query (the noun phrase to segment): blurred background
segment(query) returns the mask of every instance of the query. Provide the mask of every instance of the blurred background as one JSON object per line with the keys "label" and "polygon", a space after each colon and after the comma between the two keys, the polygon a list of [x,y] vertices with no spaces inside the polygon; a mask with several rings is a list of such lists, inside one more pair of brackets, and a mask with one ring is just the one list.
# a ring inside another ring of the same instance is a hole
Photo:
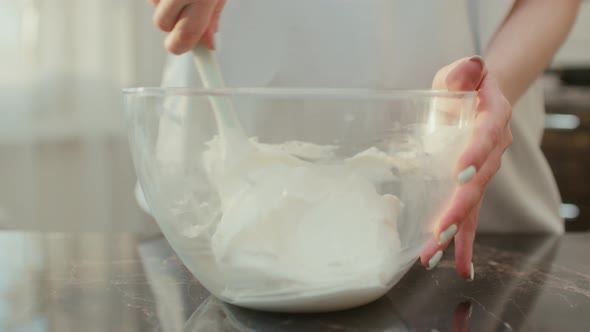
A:
{"label": "blurred background", "polygon": [[[166,55],[162,45],[163,36],[151,25],[152,7],[142,0],[0,0],[0,230],[40,230],[54,232],[118,231],[136,233],[147,238],[158,233],[158,228],[136,205],[133,193],[135,177],[126,141],[120,90],[125,87],[159,85]],[[0,236],[0,240],[15,251],[1,254],[3,275],[0,279],[0,323],[8,317],[25,331],[45,331],[49,323],[54,331],[66,331],[68,322],[59,318],[73,308],[86,313],[87,320],[79,326],[68,326],[72,330],[110,331],[108,317],[118,317],[116,312],[97,314],[92,311],[102,300],[72,305],[56,298],[40,302],[36,300],[37,288],[49,285],[54,281],[73,277],[64,262],[77,262],[80,258],[106,260],[116,251],[122,262],[136,257],[136,243],[125,238],[97,235],[75,238],[6,232]],[[543,77],[546,95],[547,117],[543,148],[557,179],[564,202],[561,211],[569,231],[590,230],[590,187],[584,181],[590,179],[590,6],[583,6],[574,31]],[[36,305],[50,304],[53,315],[51,321],[35,320]],[[109,274],[113,266],[93,266],[90,273],[97,278]],[[122,263],[119,269],[142,270],[136,263]],[[27,312],[22,322],[12,316],[13,312]],[[132,329],[136,321],[133,317],[123,317]],[[32,280],[46,280],[45,285]]]}
{"label": "blurred background", "polygon": [[[146,1],[122,0],[80,1],[76,0],[0,0],[0,130],[0,228],[34,228],[43,227],[59,230],[123,227],[120,223],[110,224],[113,220],[137,220],[133,193],[134,175],[125,141],[121,91],[122,87],[158,85],[166,55],[162,46],[162,37],[152,24],[151,18],[153,9]],[[134,222],[124,223],[135,226]]]}
{"label": "blurred background", "polygon": [[553,62],[541,79],[544,84],[546,110],[545,131],[542,143],[542,148],[556,178],[563,202],[561,212],[562,217],[566,220],[566,231],[581,231],[590,229],[590,188],[585,181],[590,178],[590,7],[586,1],[580,8],[581,10],[576,23],[568,39],[554,58]]}

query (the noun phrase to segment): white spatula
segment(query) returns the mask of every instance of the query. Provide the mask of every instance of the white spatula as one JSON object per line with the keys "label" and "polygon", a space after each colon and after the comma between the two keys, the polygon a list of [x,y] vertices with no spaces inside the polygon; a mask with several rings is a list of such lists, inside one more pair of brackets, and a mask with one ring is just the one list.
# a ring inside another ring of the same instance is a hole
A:
{"label": "white spatula", "polygon": [[[222,89],[225,87],[218,63],[215,53],[204,46],[200,44],[193,50],[195,63],[201,79],[206,89]],[[228,96],[220,95],[218,96],[211,96],[210,99],[215,116],[220,136],[225,140],[230,139],[229,143],[234,140],[227,136],[239,136],[244,136],[240,125],[234,112],[232,104]]]}

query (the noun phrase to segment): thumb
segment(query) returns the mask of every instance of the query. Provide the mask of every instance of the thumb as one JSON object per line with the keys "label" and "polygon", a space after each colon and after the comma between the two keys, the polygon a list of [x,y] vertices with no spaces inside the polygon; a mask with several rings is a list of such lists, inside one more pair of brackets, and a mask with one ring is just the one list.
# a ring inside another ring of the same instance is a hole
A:
{"label": "thumb", "polygon": [[447,89],[451,91],[470,91],[477,90],[480,84],[487,72],[485,61],[481,56],[476,55],[468,58],[461,59],[443,68],[437,72],[433,81],[433,89]]}

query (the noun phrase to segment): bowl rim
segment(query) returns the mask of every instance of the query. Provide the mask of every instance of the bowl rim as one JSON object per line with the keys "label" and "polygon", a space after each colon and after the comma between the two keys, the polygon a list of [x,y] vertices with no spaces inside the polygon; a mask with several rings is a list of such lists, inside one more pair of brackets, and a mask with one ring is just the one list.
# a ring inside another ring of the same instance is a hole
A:
{"label": "bowl rim", "polygon": [[127,96],[154,97],[181,96],[237,96],[278,97],[322,97],[355,98],[374,98],[403,99],[415,97],[423,97],[452,98],[454,99],[461,98],[471,99],[476,97],[476,91],[455,91],[428,89],[369,89],[347,88],[293,88],[289,87],[239,88],[231,88],[213,89],[189,87],[134,87],[122,89],[122,93]]}

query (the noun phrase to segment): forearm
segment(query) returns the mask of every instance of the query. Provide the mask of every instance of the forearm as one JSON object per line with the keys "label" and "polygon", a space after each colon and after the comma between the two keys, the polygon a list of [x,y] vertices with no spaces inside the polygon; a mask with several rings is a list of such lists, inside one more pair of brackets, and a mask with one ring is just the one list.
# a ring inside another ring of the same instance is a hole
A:
{"label": "forearm", "polygon": [[554,55],[566,38],[576,18],[580,0],[516,0],[515,4],[508,16],[496,33],[488,47],[485,54],[489,72],[495,77],[503,93],[510,103],[514,104],[518,99],[549,64]]}

